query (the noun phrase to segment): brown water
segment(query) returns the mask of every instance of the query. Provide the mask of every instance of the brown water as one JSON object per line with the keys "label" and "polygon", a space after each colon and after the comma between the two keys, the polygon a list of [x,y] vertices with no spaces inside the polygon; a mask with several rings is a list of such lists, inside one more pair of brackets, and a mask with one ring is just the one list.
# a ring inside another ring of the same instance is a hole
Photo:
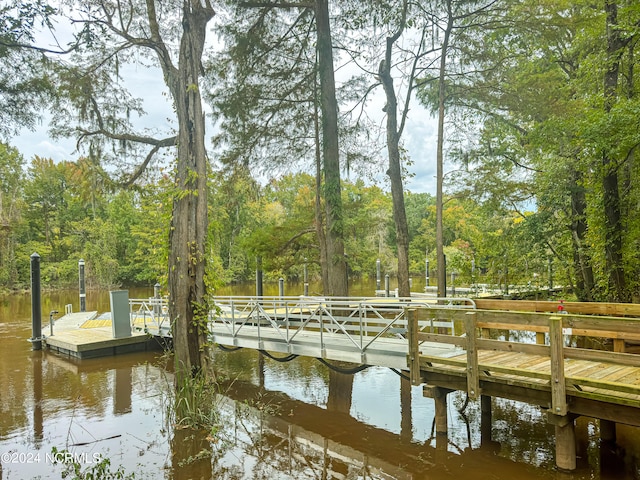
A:
{"label": "brown water", "polygon": [[[112,472],[119,466],[137,478],[164,479],[210,478],[233,479],[517,479],[640,479],[640,430],[618,426],[619,451],[599,447],[597,422],[582,418],[577,421],[578,471],[567,475],[554,469],[553,431],[537,407],[494,399],[491,442],[481,438],[479,403],[466,404],[462,394],[450,394],[448,438],[433,437],[433,400],[423,397],[421,389],[409,386],[389,369],[371,368],[351,376],[336,374],[315,360],[301,358],[282,364],[251,351],[215,352],[215,365],[224,381],[219,402],[220,429],[214,436],[173,428],[166,416],[172,377],[160,352],[78,361],[47,352],[31,352],[30,297],[26,295],[0,296],[0,479],[61,478],[61,468],[52,464],[52,447],[69,449],[86,470],[102,457],[110,457]],[[43,324],[47,321],[49,311],[71,303],[78,309],[77,292],[56,292],[43,295]],[[108,293],[88,292],[87,310],[108,311]],[[151,289],[131,290],[131,298],[149,297]],[[374,287],[365,284],[353,289],[353,294],[366,294]],[[252,286],[218,293],[252,294]],[[265,286],[265,294],[274,294],[278,286]],[[288,287],[288,294],[302,293]]]}

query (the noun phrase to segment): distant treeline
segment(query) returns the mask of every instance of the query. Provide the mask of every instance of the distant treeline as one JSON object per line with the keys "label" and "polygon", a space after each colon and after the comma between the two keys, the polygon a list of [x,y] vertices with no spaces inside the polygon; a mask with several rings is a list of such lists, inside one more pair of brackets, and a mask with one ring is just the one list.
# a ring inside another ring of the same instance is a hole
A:
{"label": "distant treeline", "polygon": [[[30,255],[36,251],[41,257],[42,283],[48,287],[74,286],[78,280],[78,259],[85,259],[87,287],[165,283],[167,272],[168,230],[171,208],[172,185],[170,171],[133,189],[124,189],[112,184],[99,166],[87,158],[56,163],[49,159],[35,157],[28,163],[15,148],[0,144],[1,187],[0,192],[0,288],[15,289],[28,287],[30,279]],[[208,283],[210,287],[232,282],[248,281],[254,278],[257,257],[261,257],[266,279],[284,278],[301,279],[305,262],[312,278],[320,276],[318,241],[314,224],[315,178],[305,173],[286,175],[262,185],[258,184],[245,169],[239,168],[232,172],[210,176]],[[445,242],[449,275],[455,274],[459,283],[547,282],[549,259],[545,237],[538,237],[516,213],[483,207],[470,200],[452,198],[445,206]],[[347,182],[343,186],[347,262],[350,277],[376,276],[376,259],[381,259],[383,271],[392,275],[397,267],[395,256],[395,232],[390,194],[377,186],[366,185],[363,181]],[[425,260],[430,258],[431,276],[435,277],[435,199],[430,194],[406,192],[406,203],[410,240],[410,268],[413,276],[425,275]],[[559,282],[566,282],[560,265],[555,273]]]}

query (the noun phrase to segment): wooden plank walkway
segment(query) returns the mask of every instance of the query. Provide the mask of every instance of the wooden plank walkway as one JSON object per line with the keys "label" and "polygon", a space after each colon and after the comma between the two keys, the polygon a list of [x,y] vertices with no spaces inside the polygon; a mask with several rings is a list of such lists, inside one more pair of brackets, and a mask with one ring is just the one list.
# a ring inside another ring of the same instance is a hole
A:
{"label": "wooden plank walkway", "polygon": [[[601,401],[618,405],[624,405],[640,408],[640,368],[596,361],[566,359],[564,367],[564,373],[567,390],[566,396]],[[549,401],[543,406],[551,408],[551,362],[549,357],[517,352],[481,351],[477,353],[481,388],[488,383],[524,388],[549,393]],[[467,354],[465,353],[445,358],[435,355],[421,355],[420,368],[428,382],[431,372],[467,379]],[[640,416],[633,422],[640,427]]]}
{"label": "wooden plank walkway", "polygon": [[[555,315],[527,312],[502,312],[478,310],[472,313],[461,312],[457,320],[464,323],[464,338],[454,336],[421,332],[419,325],[409,329],[410,354],[409,361],[413,384],[426,383],[431,386],[466,391],[473,399],[483,395],[498,396],[540,405],[552,415],[563,417],[569,415],[584,415],[640,427],[640,356],[603,349],[580,347],[586,337],[635,338],[640,328],[640,318],[598,317],[587,315]],[[418,346],[424,341],[437,342],[461,346],[465,352],[444,358],[440,355],[424,355]],[[529,339],[534,341],[512,341],[510,337]],[[580,336],[581,342],[576,341],[576,334]],[[595,345],[606,345],[601,341]]]}

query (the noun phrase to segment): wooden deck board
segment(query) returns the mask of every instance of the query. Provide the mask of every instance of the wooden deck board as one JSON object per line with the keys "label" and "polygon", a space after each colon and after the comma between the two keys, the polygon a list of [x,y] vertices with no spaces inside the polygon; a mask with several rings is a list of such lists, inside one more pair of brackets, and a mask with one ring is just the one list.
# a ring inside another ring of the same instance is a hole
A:
{"label": "wooden deck board", "polygon": [[[574,396],[628,406],[640,407],[640,395],[625,390],[640,389],[640,368],[610,363],[585,360],[566,360],[565,369],[568,396]],[[551,392],[550,381],[551,367],[549,357],[518,352],[492,351],[482,350],[477,353],[481,382],[490,382],[510,386]],[[462,353],[441,361],[430,356],[431,366],[421,362],[425,370],[435,373],[466,377],[466,353]],[[593,385],[585,385],[585,378]]]}

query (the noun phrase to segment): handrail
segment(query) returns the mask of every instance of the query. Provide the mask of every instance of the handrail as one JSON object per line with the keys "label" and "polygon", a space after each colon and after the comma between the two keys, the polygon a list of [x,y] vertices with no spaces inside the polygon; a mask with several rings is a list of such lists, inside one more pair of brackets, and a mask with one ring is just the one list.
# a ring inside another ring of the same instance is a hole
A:
{"label": "handrail", "polygon": [[[568,412],[567,395],[584,396],[597,399],[604,395],[597,390],[607,392],[619,402],[625,404],[634,403],[640,405],[640,401],[624,398],[624,394],[640,394],[640,387],[634,384],[573,376],[566,373],[564,359],[577,359],[640,368],[640,356],[624,353],[565,346],[565,336],[575,335],[577,327],[593,326],[591,333],[606,333],[611,326],[604,318],[559,314],[553,315],[528,312],[511,313],[508,320],[491,322],[481,320],[488,312],[480,310],[474,310],[466,313],[464,338],[420,332],[414,318],[409,326],[409,360],[410,375],[413,385],[422,383],[420,370],[435,365],[463,367],[467,378],[467,392],[472,399],[480,395],[480,379],[495,381],[495,374],[508,374],[511,382],[516,378],[545,380],[551,394],[550,403],[553,414],[562,416]],[[549,357],[549,373],[480,362],[477,353],[482,350],[494,350]],[[510,326],[515,330],[543,331],[548,332],[548,338],[538,336],[536,344],[515,341],[487,339],[483,332],[489,328],[503,329]],[[467,361],[457,359],[423,355],[419,352],[419,343],[426,341],[436,341],[461,346],[467,350]],[[624,332],[632,331],[640,326],[640,319],[630,318],[613,318],[613,323]]]}
{"label": "handrail", "polygon": [[167,334],[170,325],[168,311],[168,303],[166,299],[151,297],[147,299],[129,299],[129,303],[131,323],[132,328],[139,328],[135,321],[142,317],[144,331],[148,333],[158,334]]}
{"label": "handrail", "polygon": [[[439,312],[468,311],[476,307],[472,299],[460,298],[433,299],[362,297],[285,297],[226,296],[213,298],[214,307],[209,319],[211,325],[221,325],[229,335],[237,339],[247,330],[247,336],[257,337],[258,345],[275,337],[290,349],[306,330],[319,333],[319,348],[324,351],[327,345],[328,335],[345,339],[351,347],[364,358],[366,352],[383,337],[396,337],[406,331],[406,308],[413,308],[431,312],[437,317]],[[421,321],[423,327],[433,324],[433,315]],[[248,331],[249,327],[256,329]]]}

